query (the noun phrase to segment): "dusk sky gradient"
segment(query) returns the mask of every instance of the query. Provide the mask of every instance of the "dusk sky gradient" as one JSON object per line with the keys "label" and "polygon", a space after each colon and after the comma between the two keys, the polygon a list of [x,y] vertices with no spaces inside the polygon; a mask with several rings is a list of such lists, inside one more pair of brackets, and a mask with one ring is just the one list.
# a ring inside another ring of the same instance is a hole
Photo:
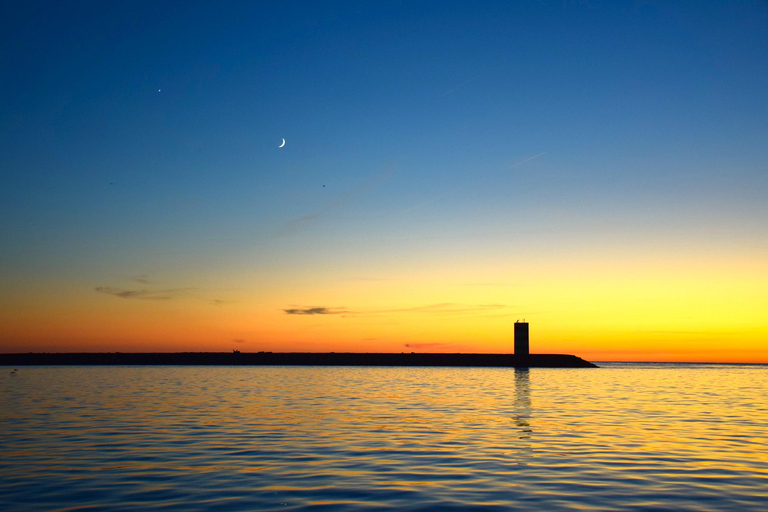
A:
{"label": "dusk sky gradient", "polygon": [[513,321],[524,318],[531,323],[531,352],[572,353],[590,360],[768,362],[768,2],[559,1],[504,2],[396,1],[242,2],[4,2],[0,13],[0,352],[64,351],[207,351],[512,352]]}

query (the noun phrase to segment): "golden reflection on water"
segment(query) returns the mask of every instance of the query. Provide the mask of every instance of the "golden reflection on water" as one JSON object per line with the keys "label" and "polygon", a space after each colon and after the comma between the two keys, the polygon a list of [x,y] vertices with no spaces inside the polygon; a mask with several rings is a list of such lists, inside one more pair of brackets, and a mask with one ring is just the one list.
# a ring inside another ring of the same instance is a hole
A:
{"label": "golden reflection on water", "polygon": [[53,503],[76,505],[87,494],[93,506],[117,509],[124,502],[152,509],[153,498],[182,509],[204,500],[238,504],[247,509],[301,508],[317,502],[350,509],[387,504],[394,508],[456,506],[473,509],[486,502],[510,511],[523,502],[548,511],[596,507],[613,511],[636,507],[699,510],[697,503],[708,502],[712,509],[758,510],[768,497],[768,458],[765,447],[768,418],[768,367],[611,367],[594,370],[474,368],[206,367],[22,368],[15,377],[0,379],[0,427],[2,446],[0,499],[48,511]]}
{"label": "golden reflection on water", "polygon": [[530,380],[530,370],[527,368],[515,368],[515,423],[520,429],[519,439],[531,439],[532,430],[530,425],[531,411]]}

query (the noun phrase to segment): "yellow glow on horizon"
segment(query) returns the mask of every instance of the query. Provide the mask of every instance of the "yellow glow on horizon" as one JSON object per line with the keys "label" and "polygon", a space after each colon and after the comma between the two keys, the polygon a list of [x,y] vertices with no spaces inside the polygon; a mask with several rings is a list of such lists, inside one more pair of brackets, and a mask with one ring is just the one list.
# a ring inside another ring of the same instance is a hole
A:
{"label": "yellow glow on horizon", "polygon": [[[714,361],[768,362],[768,296],[768,263],[710,262],[696,266],[678,262],[630,262],[610,267],[586,259],[577,265],[544,260],[538,264],[528,262],[523,272],[490,263],[479,272],[474,268],[441,267],[409,274],[393,272],[379,280],[366,281],[319,278],[312,282],[267,283],[260,287],[244,287],[216,302],[203,294],[180,295],[165,301],[115,297],[76,283],[61,283],[56,287],[26,290],[3,302],[6,312],[0,332],[0,351],[247,351],[474,352],[511,353],[514,320],[525,318],[531,323],[531,350],[538,353],[570,353],[594,360]],[[297,315],[283,310],[320,307],[333,314]]]}

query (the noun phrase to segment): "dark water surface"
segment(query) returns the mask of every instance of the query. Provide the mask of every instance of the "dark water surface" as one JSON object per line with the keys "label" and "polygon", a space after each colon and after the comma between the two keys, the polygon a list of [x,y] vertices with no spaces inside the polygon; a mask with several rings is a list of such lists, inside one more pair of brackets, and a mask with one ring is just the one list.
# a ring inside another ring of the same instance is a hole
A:
{"label": "dark water surface", "polygon": [[600,369],[400,368],[361,367],[22,367],[12,376],[12,368],[0,367],[0,510],[387,510],[768,510],[768,366],[606,364]]}

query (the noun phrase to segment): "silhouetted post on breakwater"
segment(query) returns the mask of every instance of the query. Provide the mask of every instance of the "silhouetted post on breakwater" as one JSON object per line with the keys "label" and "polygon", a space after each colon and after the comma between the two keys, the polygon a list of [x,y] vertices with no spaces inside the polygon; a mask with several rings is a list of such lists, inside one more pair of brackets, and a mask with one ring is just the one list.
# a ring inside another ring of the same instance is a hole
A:
{"label": "silhouetted post on breakwater", "polygon": [[514,325],[514,354],[518,364],[522,363],[524,365],[528,363],[529,355],[529,323],[522,321],[516,321]]}

